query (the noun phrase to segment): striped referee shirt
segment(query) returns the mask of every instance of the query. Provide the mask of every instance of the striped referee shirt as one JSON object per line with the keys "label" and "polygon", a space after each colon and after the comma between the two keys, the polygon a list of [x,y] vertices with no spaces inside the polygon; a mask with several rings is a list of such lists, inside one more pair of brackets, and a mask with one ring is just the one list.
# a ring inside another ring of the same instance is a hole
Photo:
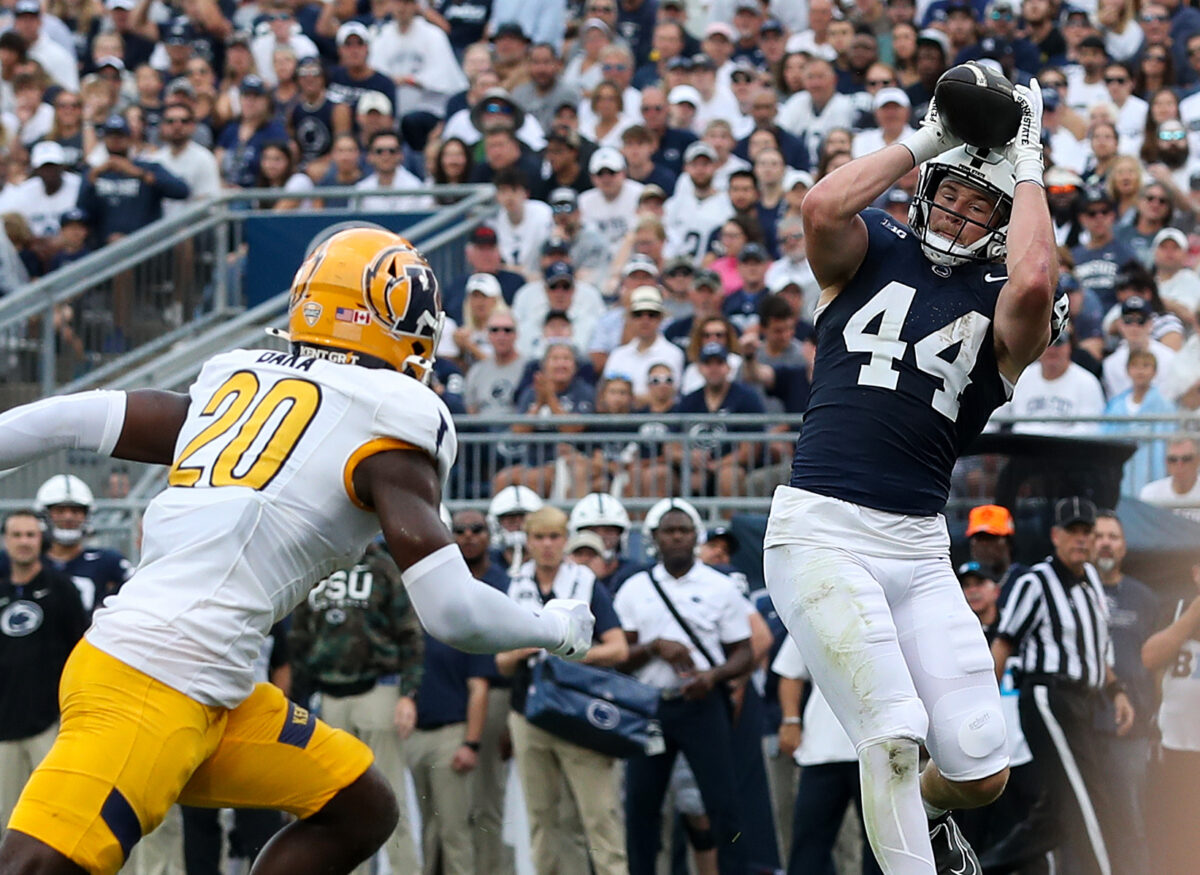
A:
{"label": "striped referee shirt", "polygon": [[1017,652],[1023,675],[1050,676],[1100,690],[1106,685],[1106,667],[1113,665],[1112,641],[1109,633],[1107,604],[1098,575],[1090,564],[1085,564],[1083,577],[1077,577],[1056,557],[1050,557],[1017,578],[1000,616],[997,635],[1010,641]]}

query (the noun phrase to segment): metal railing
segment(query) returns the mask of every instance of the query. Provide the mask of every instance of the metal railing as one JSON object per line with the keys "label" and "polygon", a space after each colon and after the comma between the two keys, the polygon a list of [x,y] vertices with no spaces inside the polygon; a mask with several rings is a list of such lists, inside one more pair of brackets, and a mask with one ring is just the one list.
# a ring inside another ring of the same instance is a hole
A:
{"label": "metal railing", "polygon": [[[773,488],[789,479],[792,446],[800,418],[757,415],[592,415],[563,416],[551,422],[528,416],[458,417],[459,454],[446,491],[446,505],[453,510],[469,507],[486,510],[493,486],[520,481],[535,488],[552,503],[568,509],[578,497],[593,490],[617,494],[635,519],[663,496],[683,497],[694,503],[707,521],[726,519],[735,512],[767,513]],[[1077,417],[997,421],[996,426],[1045,432],[1081,426],[1108,440],[1117,439],[1151,449],[1177,435],[1198,433],[1200,416],[1185,414],[1102,419]],[[123,499],[99,499],[96,506],[97,536],[106,544],[136,556],[141,512],[166,481],[163,467],[118,464],[129,471],[134,488]],[[953,480],[948,516],[961,516],[967,507],[993,499],[996,471],[1003,463],[997,456],[973,455],[960,460]],[[66,455],[61,470],[71,470],[98,485],[97,496],[104,495],[104,484],[114,460],[76,453]],[[719,466],[711,474],[705,462],[743,443],[752,449],[750,466],[734,465],[723,477]],[[14,482],[0,479],[0,513],[30,504],[36,484],[17,491]],[[1125,463],[1125,473],[1148,479],[1153,473],[1140,452]],[[541,428],[531,433],[514,433],[513,425]],[[562,431],[574,425],[588,428],[583,433]]]}
{"label": "metal railing", "polygon": [[245,292],[241,267],[246,250],[245,221],[268,215],[281,218],[318,216],[332,224],[358,217],[361,199],[383,195],[435,195],[440,199],[455,199],[405,231],[443,277],[455,275],[464,270],[463,237],[494,205],[494,189],[490,184],[365,192],[352,187],[315,188],[305,197],[344,200],[346,205],[278,213],[258,205],[279,199],[276,189],[229,190],[208,203],[193,204],[32,283],[0,301],[0,410],[58,391],[104,385],[119,374],[200,336],[245,307]]}

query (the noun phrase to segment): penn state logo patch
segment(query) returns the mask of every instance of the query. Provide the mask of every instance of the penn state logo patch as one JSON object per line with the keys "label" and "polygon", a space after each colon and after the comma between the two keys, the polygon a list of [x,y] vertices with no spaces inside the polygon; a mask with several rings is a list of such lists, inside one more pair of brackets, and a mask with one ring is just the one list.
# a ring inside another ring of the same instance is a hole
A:
{"label": "penn state logo patch", "polygon": [[620,714],[617,708],[610,703],[599,699],[593,699],[588,705],[585,712],[586,718],[590,724],[601,730],[612,730],[620,723]]}
{"label": "penn state logo patch", "polygon": [[8,605],[0,615],[0,633],[12,638],[19,638],[28,636],[40,628],[44,619],[44,614],[41,606],[34,602],[25,600],[17,600]]}

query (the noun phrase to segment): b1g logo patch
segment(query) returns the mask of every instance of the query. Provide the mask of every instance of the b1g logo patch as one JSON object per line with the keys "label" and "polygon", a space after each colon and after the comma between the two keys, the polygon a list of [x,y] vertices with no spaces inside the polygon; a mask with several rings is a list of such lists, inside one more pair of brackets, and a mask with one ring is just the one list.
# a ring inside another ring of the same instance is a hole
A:
{"label": "b1g logo patch", "polygon": [[26,637],[39,629],[43,623],[44,615],[41,606],[34,602],[25,600],[17,600],[8,605],[0,615],[0,633],[12,638]]}

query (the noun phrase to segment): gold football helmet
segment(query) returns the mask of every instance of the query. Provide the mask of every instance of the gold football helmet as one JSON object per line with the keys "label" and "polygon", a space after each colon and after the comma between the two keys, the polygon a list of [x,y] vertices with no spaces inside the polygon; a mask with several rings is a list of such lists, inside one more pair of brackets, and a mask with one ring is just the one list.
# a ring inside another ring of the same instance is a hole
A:
{"label": "gold football helmet", "polygon": [[304,354],[334,361],[371,366],[386,365],[426,383],[430,381],[436,350],[444,324],[439,285],[427,261],[405,238],[379,227],[355,227],[332,234],[310,253],[299,268],[292,283],[287,337]]}

